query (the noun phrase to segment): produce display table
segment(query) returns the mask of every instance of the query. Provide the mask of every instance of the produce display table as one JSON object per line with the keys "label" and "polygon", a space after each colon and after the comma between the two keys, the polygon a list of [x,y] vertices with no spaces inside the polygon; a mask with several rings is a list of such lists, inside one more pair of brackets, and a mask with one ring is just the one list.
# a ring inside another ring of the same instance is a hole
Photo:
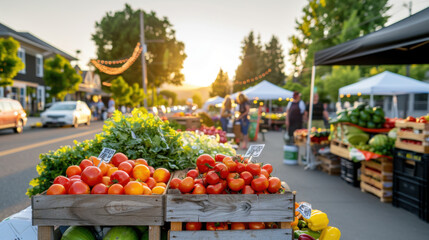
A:
{"label": "produce display table", "polygon": [[[169,232],[169,239],[286,239],[293,240],[293,235],[292,230],[290,225],[294,218],[295,193],[288,191],[283,194],[225,194],[215,195],[203,194],[199,195],[185,194],[181,194],[177,189],[169,189],[166,198],[166,206],[165,221],[171,222],[171,229]],[[280,222],[280,229],[248,230],[235,230],[213,231],[199,230],[201,231],[183,231],[182,226],[183,222]],[[187,172],[181,172],[174,177],[183,176]]]}
{"label": "produce display table", "polygon": [[160,239],[160,226],[164,225],[164,195],[94,195],[90,194],[80,195],[49,195],[41,194],[32,197],[32,224],[38,226],[38,240],[54,240],[54,226],[118,226],[131,225],[140,226],[145,225],[149,226],[149,239]]}
{"label": "produce display table", "polygon": [[187,129],[191,129],[198,128],[201,126],[200,118],[199,117],[189,116],[178,117],[176,116],[167,117],[169,121],[175,121],[179,124],[184,125]]}

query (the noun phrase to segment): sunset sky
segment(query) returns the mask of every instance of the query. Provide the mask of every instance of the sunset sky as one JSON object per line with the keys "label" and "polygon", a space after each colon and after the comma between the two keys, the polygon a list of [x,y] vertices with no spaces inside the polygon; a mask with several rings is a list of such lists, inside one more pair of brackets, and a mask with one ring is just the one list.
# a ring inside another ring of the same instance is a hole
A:
{"label": "sunset sky", "polygon": [[[87,1],[79,0],[69,1],[47,0],[30,1],[18,0],[0,0],[0,22],[18,31],[27,31],[74,56],[77,49],[81,50],[79,64],[85,68],[90,58],[96,58],[95,51],[95,45],[90,36],[94,31],[95,22],[101,20],[107,11],[116,11],[124,9],[124,3],[129,3],[133,9],[141,8],[147,11],[155,11],[159,17],[166,16],[174,26],[177,39],[185,43],[185,51],[188,56],[185,61],[183,71],[187,84],[207,86],[213,82],[220,68],[224,69],[232,79],[239,62],[239,57],[241,53],[241,43],[244,37],[252,30],[261,36],[263,43],[267,43],[273,34],[279,38],[285,52],[287,66],[285,70],[289,72],[289,66],[287,53],[290,47],[288,37],[294,33],[295,19],[302,15],[302,9],[308,1],[302,0],[169,0],[138,0],[132,1],[110,0],[95,0]],[[402,4],[410,1],[391,0],[392,8],[388,13],[393,16],[389,22],[390,24],[408,16],[408,10]],[[413,13],[429,6],[429,0],[423,1],[414,0],[413,5]]]}

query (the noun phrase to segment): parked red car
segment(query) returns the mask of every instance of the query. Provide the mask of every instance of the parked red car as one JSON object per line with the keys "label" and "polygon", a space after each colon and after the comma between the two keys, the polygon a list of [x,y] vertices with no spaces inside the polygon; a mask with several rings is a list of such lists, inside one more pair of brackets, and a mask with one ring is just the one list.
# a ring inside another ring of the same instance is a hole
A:
{"label": "parked red car", "polygon": [[6,129],[10,128],[12,129],[17,133],[21,133],[23,130],[23,128],[27,122],[27,116],[23,108],[19,102],[15,100],[6,98],[0,98],[0,129]]}

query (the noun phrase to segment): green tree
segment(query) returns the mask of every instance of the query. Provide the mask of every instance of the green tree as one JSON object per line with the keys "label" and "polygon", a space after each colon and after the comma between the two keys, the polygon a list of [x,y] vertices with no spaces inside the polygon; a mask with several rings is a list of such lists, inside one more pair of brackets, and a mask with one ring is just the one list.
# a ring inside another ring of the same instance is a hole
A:
{"label": "green tree", "polygon": [[302,92],[303,88],[302,84],[294,82],[292,80],[288,80],[290,81],[287,81],[285,85],[284,84],[283,88],[290,91],[295,91]]}
{"label": "green tree", "polygon": [[343,87],[350,84],[354,83],[358,81],[360,77],[360,72],[359,67],[355,66],[356,67],[348,66],[334,66],[332,70],[332,73],[325,78],[323,82],[324,88],[326,91],[328,95],[330,100],[334,102],[338,101],[338,94],[339,88]]}
{"label": "green tree", "polygon": [[248,79],[254,78],[255,76],[259,76],[261,72],[266,70],[265,67],[263,56],[262,46],[260,42],[260,38],[259,36],[255,43],[255,40],[254,34],[252,30],[247,37],[243,40],[242,45],[242,56],[240,56],[241,64],[236,68],[235,79],[233,89],[234,92],[246,89],[247,88],[259,82],[257,81],[251,82],[243,84],[237,84],[237,82],[242,82]]}
{"label": "green tree", "polygon": [[129,98],[130,98],[130,100],[129,105],[133,107],[140,107],[143,101],[146,97],[145,92],[144,94],[144,89],[139,86],[139,84],[135,83],[134,83],[131,88],[132,92],[131,90],[132,93]]}
{"label": "green tree", "polygon": [[[161,92],[160,90],[160,95],[161,95],[167,98],[167,102],[168,104],[166,105],[174,106],[172,105],[176,105],[177,101],[177,93],[176,93],[172,91],[166,90],[162,90]],[[170,101],[171,99],[171,103]]]}
{"label": "green tree", "polygon": [[[164,83],[179,85],[184,81],[184,76],[181,72],[186,55],[184,51],[184,44],[176,39],[175,32],[172,25],[166,17],[160,18],[153,11],[149,13],[144,12],[145,32],[145,38],[147,45],[147,51],[146,55],[147,69],[148,89],[153,89],[160,86]],[[130,5],[126,4],[124,9],[113,13],[109,12],[98,22],[96,22],[95,33],[91,36],[97,47],[97,55],[98,59],[109,60],[115,60],[129,57],[135,48],[136,43],[140,42],[140,24],[139,15],[141,10],[133,10]],[[135,83],[142,84],[142,75],[141,58],[139,57],[133,65],[126,71],[120,75],[127,79],[129,84]],[[105,74],[100,72],[100,76],[103,82],[110,77]]]}
{"label": "green tree", "polygon": [[201,108],[203,104],[202,97],[200,93],[196,93],[192,96],[193,104],[194,104],[198,106],[200,108]]}
{"label": "green tree", "polygon": [[124,79],[124,78],[120,76],[113,80],[111,83],[112,84],[110,89],[113,95],[113,97],[117,106],[122,105],[126,105],[130,103],[130,98],[133,92],[133,90]]}
{"label": "green tree", "polygon": [[272,36],[272,37],[269,43],[265,45],[265,49],[263,53],[264,58],[264,62],[266,69],[270,68],[271,72],[263,78],[276,85],[281,85],[285,84],[286,75],[284,71],[285,65],[283,51],[282,47],[278,40],[277,36]]}
{"label": "green tree", "polygon": [[50,87],[49,94],[63,101],[65,96],[72,93],[77,92],[79,85],[82,81],[82,77],[76,73],[75,69],[71,66],[70,62],[63,57],[57,54],[55,57],[49,58],[45,61],[44,66],[44,80],[46,85]]}
{"label": "green tree", "polygon": [[15,40],[11,37],[7,39],[0,39],[0,87],[4,86],[13,85],[13,79],[17,74],[21,70],[26,66],[24,64],[21,60],[17,55],[18,50],[20,46],[19,42]]}
{"label": "green tree", "polygon": [[230,94],[231,90],[231,87],[230,87],[228,74],[221,69],[220,69],[218,74],[215,80],[211,85],[210,97],[221,96],[219,97],[224,97],[229,94]]}
{"label": "green tree", "polygon": [[[365,1],[345,0],[308,0],[308,4],[303,9],[303,15],[300,19],[296,21],[296,34],[290,37],[292,47],[289,52],[291,63],[296,67],[294,71],[301,75],[302,72],[301,80],[305,82],[309,82],[310,71],[302,71],[310,68],[313,63],[314,53],[320,50],[374,31],[383,26],[387,21],[389,17],[385,14],[391,7],[387,4],[388,0],[369,0]],[[324,71],[331,71],[328,67]]]}

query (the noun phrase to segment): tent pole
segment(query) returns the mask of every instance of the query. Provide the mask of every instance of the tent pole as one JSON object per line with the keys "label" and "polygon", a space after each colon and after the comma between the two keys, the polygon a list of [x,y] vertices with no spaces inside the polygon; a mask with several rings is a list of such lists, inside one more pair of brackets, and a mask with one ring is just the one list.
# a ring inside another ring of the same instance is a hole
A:
{"label": "tent pole", "polygon": [[370,96],[370,107],[374,107],[374,96],[372,93]]}
{"label": "tent pole", "polygon": [[308,130],[306,146],[306,157],[307,165],[305,169],[312,168],[314,163],[310,160],[310,136],[312,124],[313,105],[314,93],[314,84],[316,71],[316,67],[314,64],[312,67],[311,83],[310,92],[309,112],[308,117],[308,121],[307,130]]}
{"label": "tent pole", "polygon": [[392,108],[395,110],[392,110],[393,114],[393,117],[398,117],[399,115],[397,101],[397,95],[393,95],[392,100]]}

